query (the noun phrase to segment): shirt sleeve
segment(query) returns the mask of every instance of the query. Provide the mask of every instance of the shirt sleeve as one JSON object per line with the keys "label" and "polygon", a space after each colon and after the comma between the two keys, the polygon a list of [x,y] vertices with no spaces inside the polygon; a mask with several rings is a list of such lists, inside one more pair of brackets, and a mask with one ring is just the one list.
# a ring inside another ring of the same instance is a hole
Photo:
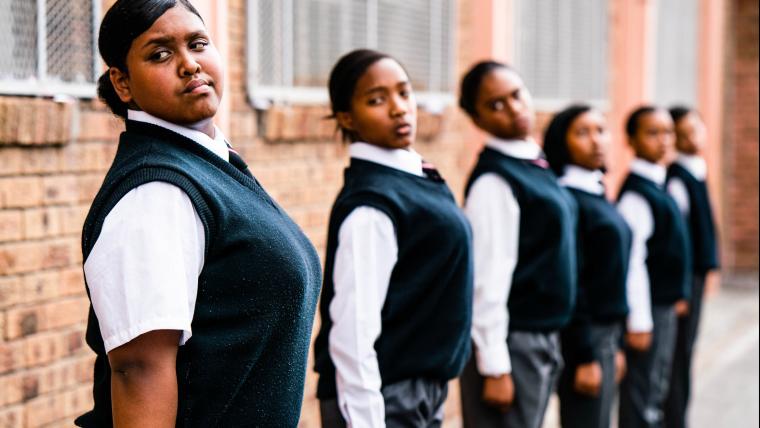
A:
{"label": "shirt sleeve", "polygon": [[374,345],[382,330],[381,312],[386,298],[392,271],[397,261],[398,249],[394,225],[386,214],[375,208],[365,206],[354,209],[344,221],[339,230],[333,277],[335,294],[328,308],[333,325],[329,335],[329,351],[336,369],[336,380],[339,408],[349,427],[385,427],[385,414],[384,401],[381,392],[382,381]]}
{"label": "shirt sleeve", "polygon": [[465,204],[465,213],[471,224],[473,233],[474,275],[474,286],[472,332],[472,339],[474,343],[476,363],[479,373],[485,376],[497,376],[511,372],[511,361],[508,350],[507,341],[509,317],[507,303],[518,258],[520,222],[520,208],[508,183],[495,174],[484,174],[473,183]]}
{"label": "shirt sleeve", "polygon": [[681,213],[684,217],[688,217],[690,210],[690,204],[688,192],[684,183],[679,177],[674,177],[668,182],[667,191],[675,201]]}
{"label": "shirt sleeve", "polygon": [[100,234],[83,267],[92,303],[107,352],[130,341],[140,335],[153,330],[182,330],[179,346],[184,345],[192,334],[191,326],[197,293],[198,278],[204,263],[205,236],[203,225],[187,195],[179,188],[166,182],[151,182],[132,189],[113,208],[106,217]]}
{"label": "shirt sleeve", "polygon": [[627,192],[622,195],[617,207],[620,213],[632,231],[632,240],[629,265],[626,284],[626,291],[628,303],[630,309],[627,326],[629,332],[651,332],[653,328],[652,313],[651,314],[650,282],[646,263],[647,255],[647,242],[653,232],[654,223],[652,211],[645,199],[637,193]]}

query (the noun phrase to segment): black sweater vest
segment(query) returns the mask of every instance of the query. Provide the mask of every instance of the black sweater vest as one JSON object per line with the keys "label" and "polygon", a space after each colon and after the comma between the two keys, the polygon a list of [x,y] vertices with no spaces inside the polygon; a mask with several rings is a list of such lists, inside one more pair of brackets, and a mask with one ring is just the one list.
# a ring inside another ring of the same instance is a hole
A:
{"label": "black sweater vest", "polygon": [[[309,341],[321,280],[319,260],[314,248],[299,228],[267,194],[244,165],[232,165],[195,142],[157,126],[128,121],[126,132],[122,134],[115,159],[92,205],[83,229],[82,246],[85,261],[96,241],[105,218],[116,203],[130,190],[144,183],[162,181],[178,186],[189,196],[204,226],[206,239],[205,260],[198,281],[198,292],[192,324],[193,336],[184,346],[179,347],[177,358],[178,410],[176,426],[181,427],[228,427],[233,426],[296,427],[300,416]],[[94,379],[94,409],[77,420],[78,426],[103,427],[112,426],[110,386],[111,371],[95,314],[91,306],[86,338],[96,355]]]}
{"label": "black sweater vest", "polygon": [[602,195],[596,195],[578,189],[568,188],[578,204],[578,290],[575,309],[572,321],[562,333],[563,352],[569,364],[589,362],[594,359],[589,332],[591,324],[606,324],[624,321],[628,311],[626,292],[626,283],[632,236],[630,228],[614,206]]}
{"label": "black sweater vest", "polygon": [[577,221],[577,206],[566,190],[560,187],[553,172],[533,164],[529,161],[513,158],[487,147],[483,150],[467,184],[466,195],[479,176],[488,173],[496,173],[508,183],[520,207],[520,223],[518,260],[513,275],[508,305],[510,330],[525,331],[553,331],[564,327],[570,319],[575,299],[577,273],[575,232]]}
{"label": "black sweater vest", "polygon": [[398,247],[397,261],[392,271],[386,298],[381,312],[382,332],[374,345],[383,386],[415,377],[445,381],[458,376],[469,356],[472,303],[472,279],[471,232],[467,221],[444,182],[421,177],[368,161],[353,159],[345,172],[345,183],[335,202],[330,217],[324,283],[320,304],[321,328],[315,343],[315,368],[319,375],[317,395],[321,400],[337,397],[334,365],[328,350],[329,333],[332,327],[329,306],[334,296],[333,272],[340,225],[356,207],[369,206],[384,212],[394,225]]}
{"label": "black sweater vest", "polygon": [[652,303],[660,305],[673,305],[677,300],[689,297],[691,277],[691,261],[687,231],[681,214],[674,200],[667,194],[665,190],[652,181],[631,172],[624,183],[620,194],[621,198],[628,191],[637,193],[643,197],[651,208],[654,224],[652,235],[647,242],[647,258],[646,263],[649,276]]}
{"label": "black sweater vest", "polygon": [[687,227],[689,232],[692,252],[693,272],[699,275],[704,275],[711,270],[719,267],[716,235],[713,215],[706,183],[697,179],[681,165],[674,163],[669,168],[668,173],[669,179],[678,178],[683,182],[688,192],[690,209],[687,221]]}

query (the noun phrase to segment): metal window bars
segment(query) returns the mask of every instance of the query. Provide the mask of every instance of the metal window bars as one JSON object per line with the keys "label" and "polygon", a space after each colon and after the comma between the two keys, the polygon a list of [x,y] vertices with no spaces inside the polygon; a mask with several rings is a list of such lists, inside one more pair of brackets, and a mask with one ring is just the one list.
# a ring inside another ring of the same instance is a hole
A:
{"label": "metal window bars", "polygon": [[97,58],[95,31],[99,14],[99,2],[91,0],[0,0],[0,16],[4,17],[0,22],[0,38],[5,41],[0,46],[0,94],[49,96],[66,95],[81,97],[93,97],[95,93],[95,83],[99,62]]}

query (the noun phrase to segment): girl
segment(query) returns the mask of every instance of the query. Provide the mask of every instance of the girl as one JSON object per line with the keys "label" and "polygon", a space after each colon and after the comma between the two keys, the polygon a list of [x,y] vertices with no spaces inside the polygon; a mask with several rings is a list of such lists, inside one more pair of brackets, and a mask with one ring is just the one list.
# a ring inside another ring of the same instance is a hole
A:
{"label": "girl", "polygon": [[224,88],[221,60],[196,9],[186,0],[118,0],[103,17],[98,48],[109,68],[99,80],[98,94],[126,123],[115,159],[92,205],[84,226],[82,244],[86,285],[91,304],[86,340],[96,354],[93,394],[95,408],[75,421],[81,427],[268,426],[296,427],[300,412],[309,339],[318,294],[320,271],[317,253],[302,232],[264,191],[238,156],[229,150],[221,131],[212,124]]}
{"label": "girl", "polygon": [[632,244],[627,281],[627,294],[630,310],[625,338],[628,372],[621,386],[619,424],[620,428],[660,426],[664,424],[663,407],[667,395],[676,334],[676,303],[689,297],[691,261],[685,224],[676,204],[665,190],[666,170],[661,162],[673,140],[673,122],[667,110],[652,106],[642,106],[631,113],[626,124],[628,139],[636,155],[630,166],[631,171],[623,184],[617,208],[632,230]]}
{"label": "girl", "polygon": [[611,410],[616,391],[616,384],[620,379],[624,370],[624,357],[619,348],[623,324],[628,311],[625,284],[631,240],[631,232],[624,220],[604,195],[604,188],[600,181],[603,175],[605,151],[609,141],[605,120],[601,113],[585,105],[574,105],[560,112],[551,121],[544,135],[544,150],[551,167],[576,200],[579,210],[577,235],[578,251],[578,290],[573,320],[561,333],[563,356],[566,364],[561,376],[559,387],[561,423],[563,427],[606,428],[611,427]]}
{"label": "girl", "polygon": [[687,308],[678,312],[676,347],[672,365],[673,369],[666,407],[666,426],[676,428],[683,428],[687,426],[687,411],[690,394],[692,358],[699,322],[706,275],[719,267],[718,244],[710,199],[706,183],[707,169],[705,160],[701,155],[706,140],[706,129],[701,117],[697,111],[687,107],[678,106],[670,109],[670,114],[675,124],[677,158],[668,169],[668,191],[675,201],[684,217],[690,239],[690,250],[693,257],[691,295]]}
{"label": "girl", "polygon": [[470,177],[466,190],[465,211],[472,224],[475,265],[475,289],[472,338],[476,356],[465,369],[461,381],[464,427],[540,427],[562,364],[558,332],[570,319],[574,299],[576,275],[575,247],[576,207],[571,196],[559,184],[543,158],[541,149],[531,138],[535,116],[530,95],[519,75],[505,64],[489,61],[476,64],[462,79],[460,105],[478,127],[491,135]]}
{"label": "girl", "polygon": [[342,57],[331,71],[329,89],[333,114],[345,140],[350,141],[350,165],[345,172],[345,183],[335,202],[330,217],[324,285],[320,306],[322,325],[315,344],[316,370],[319,374],[317,395],[320,400],[323,427],[351,426],[356,427],[435,427],[441,425],[448,380],[458,376],[468,355],[471,312],[472,267],[469,226],[443,179],[412,149],[416,132],[416,103],[408,75],[398,62],[385,54],[369,50],[356,50]]}

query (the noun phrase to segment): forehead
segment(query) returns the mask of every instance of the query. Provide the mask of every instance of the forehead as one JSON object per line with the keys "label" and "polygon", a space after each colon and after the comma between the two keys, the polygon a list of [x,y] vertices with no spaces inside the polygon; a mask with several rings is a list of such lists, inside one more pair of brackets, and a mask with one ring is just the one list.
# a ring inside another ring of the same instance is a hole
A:
{"label": "forehead", "polygon": [[667,111],[659,109],[640,116],[638,121],[640,126],[644,127],[663,126],[672,126],[673,124],[672,119]]}
{"label": "forehead", "polygon": [[205,31],[205,26],[199,17],[178,3],[175,6],[169,9],[162,15],[143,33],[135,39],[138,46],[142,46],[140,42],[147,42],[154,38],[168,36],[168,37],[177,36],[181,36],[191,32]]}
{"label": "forehead", "polygon": [[523,87],[524,84],[520,76],[514,71],[504,67],[500,67],[490,71],[484,75],[480,85],[479,98],[490,98],[494,96],[507,94]]}
{"label": "forehead", "polygon": [[404,83],[408,81],[408,76],[404,70],[398,62],[390,58],[383,58],[370,66],[364,73],[357,82],[355,90],[355,94],[361,95],[364,91],[380,87],[394,87],[400,83]]}
{"label": "forehead", "polygon": [[600,111],[593,109],[591,109],[580,114],[572,121],[571,126],[583,126],[589,124],[597,124],[604,123],[605,119],[604,115]]}

